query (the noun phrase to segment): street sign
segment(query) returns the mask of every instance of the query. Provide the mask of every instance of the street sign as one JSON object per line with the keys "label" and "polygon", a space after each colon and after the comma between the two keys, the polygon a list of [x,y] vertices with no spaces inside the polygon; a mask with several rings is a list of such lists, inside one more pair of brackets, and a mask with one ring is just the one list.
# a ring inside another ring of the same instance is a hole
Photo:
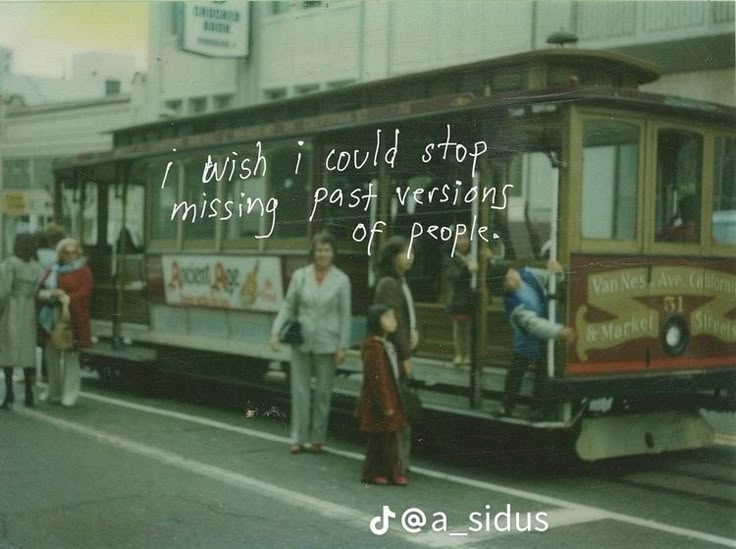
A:
{"label": "street sign", "polygon": [[214,57],[246,57],[249,52],[249,2],[236,2],[183,2],[184,14],[182,37],[182,49],[191,52]]}

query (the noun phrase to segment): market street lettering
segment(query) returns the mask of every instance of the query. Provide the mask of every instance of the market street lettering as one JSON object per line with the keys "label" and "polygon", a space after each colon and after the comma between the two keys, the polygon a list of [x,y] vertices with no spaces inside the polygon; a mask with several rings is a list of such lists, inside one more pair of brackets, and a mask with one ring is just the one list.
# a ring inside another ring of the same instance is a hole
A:
{"label": "market street lettering", "polygon": [[[658,338],[660,330],[660,313],[680,312],[685,316],[693,336],[708,335],[729,343],[736,343],[736,322],[730,315],[736,301],[736,276],[720,271],[687,267],[653,266],[650,273],[645,267],[618,270],[590,275],[587,281],[587,304],[580,306],[576,312],[576,327],[581,335],[576,342],[577,355],[584,361],[588,359],[588,351],[605,349],[640,338]],[[682,311],[682,295],[705,295],[713,298],[691,311]],[[588,318],[591,307],[606,313],[614,319],[592,323]],[[643,303],[640,298],[662,297],[663,307],[661,311]],[[671,296],[679,296],[677,300]]]}

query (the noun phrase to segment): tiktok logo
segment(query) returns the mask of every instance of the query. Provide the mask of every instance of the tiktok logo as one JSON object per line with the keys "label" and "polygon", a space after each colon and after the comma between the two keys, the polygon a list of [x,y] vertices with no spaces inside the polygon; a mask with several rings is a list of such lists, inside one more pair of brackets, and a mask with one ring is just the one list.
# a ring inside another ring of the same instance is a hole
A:
{"label": "tiktok logo", "polygon": [[388,505],[383,505],[382,514],[373,518],[370,522],[370,529],[373,534],[379,536],[386,534],[389,528],[391,519],[396,517],[396,513],[393,512]]}

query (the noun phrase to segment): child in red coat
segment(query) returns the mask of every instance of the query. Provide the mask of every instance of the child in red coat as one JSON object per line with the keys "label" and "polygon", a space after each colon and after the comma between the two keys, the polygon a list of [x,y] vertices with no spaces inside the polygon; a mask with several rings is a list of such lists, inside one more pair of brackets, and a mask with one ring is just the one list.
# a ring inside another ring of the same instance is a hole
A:
{"label": "child in red coat", "polygon": [[399,452],[399,432],[406,429],[408,425],[398,391],[399,365],[393,345],[386,338],[397,329],[397,323],[393,308],[384,304],[377,304],[370,307],[367,316],[367,326],[368,336],[361,346],[363,365],[363,380],[358,411],[360,430],[368,434],[368,441],[362,475],[363,481],[381,485],[392,484],[404,486],[409,483],[402,473],[402,466]]}

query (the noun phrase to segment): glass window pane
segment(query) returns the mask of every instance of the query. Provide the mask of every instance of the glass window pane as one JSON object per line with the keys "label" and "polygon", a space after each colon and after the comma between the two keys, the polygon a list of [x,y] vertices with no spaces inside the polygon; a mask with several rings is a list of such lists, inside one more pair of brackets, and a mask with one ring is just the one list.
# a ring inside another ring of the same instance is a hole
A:
{"label": "glass window pane", "polygon": [[[222,213],[224,228],[223,238],[233,240],[246,238],[251,240],[257,235],[267,234],[270,229],[270,216],[266,213],[269,197],[267,191],[267,182],[264,176],[264,163],[259,160],[257,146],[252,145],[240,145],[235,148],[223,152],[223,157],[235,158],[238,166],[232,181],[224,180],[224,209]],[[265,159],[266,175],[271,168],[270,160],[266,151],[262,150],[262,154]],[[237,157],[232,154],[237,153]]]}
{"label": "glass window pane", "polygon": [[[508,197],[507,208],[490,210],[492,231],[500,236],[500,241],[494,244],[502,246],[505,259],[517,261],[526,261],[548,257],[550,250],[550,229],[553,207],[553,185],[554,171],[546,154],[538,152],[512,154],[503,165],[497,162],[492,175],[493,185],[499,194],[496,203],[503,204],[503,194]],[[510,188],[503,192],[507,185],[514,185]]]}
{"label": "glass window pane", "polygon": [[24,158],[5,158],[2,165],[3,171],[3,187],[6,189],[26,189],[30,188],[32,183],[31,178],[31,163],[30,159]]}
{"label": "glass window pane", "polygon": [[[96,245],[98,236],[97,227],[98,210],[97,197],[97,184],[92,182],[80,183],[69,182],[64,184],[62,191],[62,225],[68,229],[70,235],[83,241],[83,246],[91,246]],[[85,188],[83,197],[82,186]],[[82,205],[82,198],[85,199]]]}
{"label": "glass window pane", "polygon": [[[268,234],[268,229],[266,225],[267,217],[260,214],[266,206],[268,197],[266,190],[266,181],[264,177],[251,177],[247,180],[235,179],[231,182],[226,183],[226,201],[232,201],[232,205],[227,207],[232,209],[232,217],[225,221],[226,225],[224,237],[230,239],[253,238],[257,235]],[[249,204],[252,212],[248,214]],[[242,207],[243,216],[239,215]],[[226,210],[224,217],[228,215]]]}
{"label": "glass window pane", "polygon": [[[282,238],[291,237],[305,237],[308,233],[308,221],[310,200],[307,189],[309,174],[311,170],[311,158],[306,145],[302,147],[295,147],[291,146],[274,148],[267,152],[268,164],[267,172],[270,186],[270,195],[278,199],[277,217],[272,237]],[[294,173],[298,152],[303,152],[298,174]],[[268,234],[272,225],[269,218],[263,234]]]}
{"label": "glass window pane", "polygon": [[583,238],[628,241],[636,239],[639,138],[640,132],[639,127],[633,124],[604,120],[591,120],[584,123],[583,175],[581,233]]}
{"label": "glass window pane", "polygon": [[127,185],[127,191],[125,217],[125,231],[122,231],[123,223],[123,210],[122,185],[117,189],[112,184],[108,188],[108,210],[107,233],[107,244],[119,253],[121,246],[125,244],[127,254],[139,253],[143,250],[144,216],[145,206],[144,202],[145,190],[142,185]]}
{"label": "glass window pane", "polygon": [[[192,211],[195,215],[190,214],[184,219],[185,212],[181,210],[177,215],[183,219],[183,234],[184,241],[191,240],[215,240],[216,217],[211,217],[210,201],[217,197],[217,187],[214,179],[208,184],[202,184],[202,171],[207,157],[199,156],[184,161],[180,167],[184,172],[184,199],[189,206],[193,206]],[[206,199],[208,205],[204,205]]]}
{"label": "glass window pane", "polygon": [[33,162],[33,175],[34,183],[32,187],[46,189],[50,194],[54,186],[53,162],[53,158],[49,157],[43,158],[35,158]]}
{"label": "glass window pane", "polygon": [[713,240],[719,244],[736,244],[736,137],[728,137],[723,136],[715,138],[715,156],[713,202]]}
{"label": "glass window pane", "polygon": [[[345,136],[340,142],[332,141],[325,144],[322,150],[323,155],[329,155],[322,158],[322,184],[329,192],[330,197],[338,197],[334,193],[339,190],[342,194],[343,203],[329,203],[329,200],[323,200],[319,206],[320,217],[324,222],[324,227],[328,230],[339,240],[345,239],[352,242],[351,236],[356,226],[360,223],[369,224],[370,218],[370,211],[365,211],[365,202],[361,201],[358,207],[352,208],[347,206],[351,201],[351,193],[356,189],[360,190],[360,197],[368,193],[369,185],[373,183],[373,192],[377,192],[378,184],[378,169],[368,162],[361,169],[357,169],[355,162],[351,162],[345,170],[328,170],[325,166],[329,157],[329,166],[333,167],[338,165],[337,159],[342,158],[342,152],[362,151],[370,150],[370,137],[362,136]],[[337,152],[329,156],[332,150]]]}
{"label": "glass window pane", "polygon": [[701,193],[703,142],[702,136],[693,132],[682,130],[667,129],[658,131],[657,154],[656,222],[656,242],[699,242],[701,215]]}
{"label": "glass window pane", "polygon": [[177,161],[171,165],[164,188],[162,190],[161,185],[166,169],[167,161],[163,159],[152,162],[149,166],[151,195],[151,215],[150,219],[152,240],[176,239],[177,218],[171,220],[172,209],[177,201],[179,178],[179,166]]}

